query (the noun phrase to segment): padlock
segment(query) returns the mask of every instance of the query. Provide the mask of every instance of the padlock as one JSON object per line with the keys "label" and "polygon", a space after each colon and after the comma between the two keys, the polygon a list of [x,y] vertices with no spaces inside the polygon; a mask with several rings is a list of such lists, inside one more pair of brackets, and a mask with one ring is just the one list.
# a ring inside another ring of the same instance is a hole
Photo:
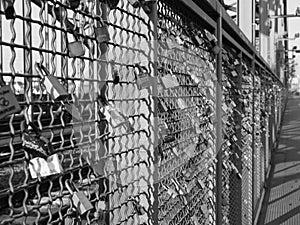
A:
{"label": "padlock", "polygon": [[63,172],[63,169],[58,156],[57,154],[53,154],[45,159],[44,158],[36,157],[30,160],[29,165],[29,170],[32,178],[34,179],[38,177],[44,177],[61,173]]}
{"label": "padlock", "polygon": [[108,5],[110,9],[116,9],[118,4],[120,1],[121,0],[106,0],[106,4]]}
{"label": "padlock", "polygon": [[211,51],[212,51],[214,55],[218,55],[221,49],[216,43],[211,49]]}
{"label": "padlock", "polygon": [[115,85],[119,84],[120,80],[119,72],[116,70],[114,70],[113,73],[113,84]]}
{"label": "padlock", "polygon": [[172,154],[176,157],[179,158],[180,155],[176,146],[173,146],[171,149]]}
{"label": "padlock", "polygon": [[35,66],[36,70],[42,79],[42,82],[46,90],[53,100],[64,100],[70,97],[63,85],[59,82],[57,78],[51,75],[50,74],[46,68],[41,64],[39,63],[35,63]]}
{"label": "padlock", "polygon": [[81,114],[76,106],[72,103],[63,103],[63,106],[64,110],[65,110],[71,115],[73,119],[75,119],[79,121],[82,121],[83,120],[81,116]]}
{"label": "padlock", "polygon": [[18,112],[21,111],[21,108],[17,100],[15,95],[10,87],[5,85],[4,81],[1,81],[2,84],[0,88],[0,119],[4,118],[7,116]]}
{"label": "padlock", "polygon": [[231,73],[231,74],[233,77],[237,77],[238,75],[236,71],[234,69]]}
{"label": "padlock", "polygon": [[236,59],[234,61],[234,65],[237,66],[241,63]]}
{"label": "padlock", "polygon": [[71,58],[84,56],[85,52],[85,49],[83,44],[79,37],[79,35],[76,31],[76,33],[72,30],[69,31],[71,32],[73,37],[74,37],[74,41],[70,42],[67,38],[68,53]]}
{"label": "padlock", "polygon": [[132,203],[135,210],[139,216],[146,215],[147,213],[146,209],[133,197],[129,197],[129,201],[131,201],[131,203]]}
{"label": "padlock", "polygon": [[128,0],[129,3],[135,8],[139,7],[140,5],[141,7],[141,3],[140,0]]}
{"label": "padlock", "polygon": [[114,105],[108,105],[101,107],[100,113],[101,112],[105,116],[107,120],[111,122],[112,127],[117,128],[115,127],[124,126],[127,130],[129,132],[130,132],[134,130],[134,129],[126,117],[120,112],[117,109]]}
{"label": "padlock", "polygon": [[200,225],[198,217],[197,217],[195,213],[191,218],[192,221],[194,225]]}
{"label": "padlock", "polygon": [[3,3],[4,8],[4,12],[6,19],[14,19],[15,17],[15,12],[13,4],[13,0],[4,0]]}
{"label": "padlock", "polygon": [[107,207],[106,202],[103,200],[99,200],[97,204],[97,208],[95,209],[97,209],[95,213],[94,212],[94,217],[97,219],[101,219],[101,216],[103,220],[104,212],[104,211]]}
{"label": "padlock", "polygon": [[167,36],[165,39],[165,41],[167,48],[167,49],[171,50],[177,48],[178,48],[178,44],[175,37],[173,35],[169,35],[171,36]]}
{"label": "padlock", "polygon": [[68,46],[69,56],[72,58],[77,57],[84,56],[85,52],[84,46],[83,45],[81,41],[74,41],[69,43],[68,42]]}
{"label": "padlock", "polygon": [[200,82],[200,80],[196,75],[192,74],[191,73],[191,77],[194,82],[198,85]]}
{"label": "padlock", "polygon": [[162,98],[157,98],[158,101],[157,102],[158,111],[161,112],[167,112],[168,110],[168,108],[166,104]]}
{"label": "padlock", "polygon": [[196,42],[196,46],[198,46],[198,47],[203,45],[204,42],[203,41],[198,35],[195,35],[194,38]]}
{"label": "padlock", "polygon": [[164,89],[167,89],[177,87],[179,86],[179,84],[175,76],[170,74],[168,74],[162,77],[161,78],[161,84],[162,84]]}
{"label": "padlock", "polygon": [[177,103],[180,109],[183,110],[186,108],[187,108],[187,106],[183,99],[182,98],[178,98],[177,101]]}
{"label": "padlock", "polygon": [[157,1],[151,0],[140,0],[142,4],[141,5],[142,9],[144,10],[146,14],[150,14],[152,11],[152,4],[156,2]]}
{"label": "padlock", "polygon": [[28,128],[25,128],[25,121],[21,121],[21,131],[23,135],[22,138],[22,144],[24,148],[24,150],[30,154],[34,157],[38,157],[42,158],[47,159],[47,157],[53,153],[53,148],[51,142],[46,138],[41,135],[41,131],[35,126],[33,122],[29,122],[29,125],[32,127],[35,134],[34,136],[30,134],[29,133]]}
{"label": "padlock", "polygon": [[70,8],[73,9],[74,9],[78,8],[80,4],[80,0],[68,0]]}
{"label": "padlock", "polygon": [[208,40],[208,41],[212,43],[213,41],[215,44],[217,40],[215,36],[209,32],[210,31],[205,30],[205,34]]}
{"label": "padlock", "polygon": [[175,186],[175,190],[176,190],[179,196],[186,206],[187,204],[188,206],[188,204],[190,200],[186,191],[184,187],[180,185],[180,184],[176,178],[171,178],[171,180]]}
{"label": "padlock", "polygon": [[150,75],[146,67],[142,66],[138,64],[135,64],[135,66],[138,70],[137,72],[135,69],[134,74],[135,72],[135,77],[138,87],[140,90],[145,89],[151,87],[153,83],[153,79],[151,79]]}
{"label": "padlock", "polygon": [[97,42],[100,43],[108,42],[110,40],[110,36],[109,34],[107,25],[103,24],[103,23],[102,21],[103,26],[99,27],[95,27],[94,30]]}
{"label": "padlock", "polygon": [[67,181],[65,183],[66,187],[71,195],[72,195],[72,201],[79,214],[81,215],[85,213],[89,210],[93,209],[93,206],[89,200],[86,196],[83,191],[79,191],[73,182]]}
{"label": "padlock", "polygon": [[176,198],[178,196],[178,192],[166,185],[162,184],[161,185],[167,192],[172,198]]}

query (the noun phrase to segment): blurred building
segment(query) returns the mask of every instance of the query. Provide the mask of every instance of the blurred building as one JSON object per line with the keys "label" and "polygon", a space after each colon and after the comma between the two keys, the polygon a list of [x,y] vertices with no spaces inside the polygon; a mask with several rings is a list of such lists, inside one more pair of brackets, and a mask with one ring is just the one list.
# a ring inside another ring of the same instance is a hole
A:
{"label": "blurred building", "polygon": [[288,43],[282,38],[285,38],[287,33],[287,18],[279,18],[273,19],[272,16],[286,14],[287,11],[286,6],[286,0],[221,0],[227,10],[228,13],[233,19],[244,33],[251,43],[252,42],[256,49],[270,66],[271,68],[280,78],[284,82],[286,78],[286,73],[284,69],[288,56],[284,50],[287,49]]}

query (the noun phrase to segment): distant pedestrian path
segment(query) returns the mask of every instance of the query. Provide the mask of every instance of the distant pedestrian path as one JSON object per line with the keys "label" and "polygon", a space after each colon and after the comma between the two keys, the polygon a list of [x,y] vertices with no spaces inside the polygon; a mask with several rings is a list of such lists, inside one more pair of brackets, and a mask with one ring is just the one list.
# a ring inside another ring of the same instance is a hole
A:
{"label": "distant pedestrian path", "polygon": [[272,167],[269,185],[262,208],[260,219],[258,223],[260,225],[300,225],[300,96],[294,96],[289,99],[285,113],[277,151],[273,153]]}

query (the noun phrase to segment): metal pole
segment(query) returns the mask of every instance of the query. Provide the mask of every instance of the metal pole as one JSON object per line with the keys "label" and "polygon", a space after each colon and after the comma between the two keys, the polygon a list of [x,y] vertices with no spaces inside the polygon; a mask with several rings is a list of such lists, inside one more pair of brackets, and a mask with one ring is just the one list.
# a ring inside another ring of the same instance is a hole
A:
{"label": "metal pole", "polygon": [[[222,151],[221,149],[223,137],[222,136],[222,52],[221,50],[217,56],[217,67],[216,74],[217,72],[216,95],[216,116],[217,120],[216,135],[216,151],[217,155],[216,176],[216,225],[222,225],[222,169]],[[218,40],[218,44],[221,49],[223,44],[222,39],[222,15],[221,6],[219,3],[217,8],[219,13],[217,19],[217,28],[215,32]]]}
{"label": "metal pole", "polygon": [[[237,160],[237,164],[236,165],[238,170],[241,175],[243,174],[242,167],[242,159],[243,153],[242,151],[243,147],[242,138],[243,140],[242,131],[242,121],[243,107],[241,102],[237,105],[237,111],[241,112],[239,113],[235,113],[238,122],[237,125],[241,125],[236,129],[237,142],[236,151],[239,157]],[[239,206],[236,206],[236,210],[239,210],[238,214],[237,212],[238,217],[235,221],[238,223],[236,224],[242,224],[243,208],[243,187],[242,183],[245,178],[246,180],[246,177],[242,177],[241,179],[237,181],[238,183],[235,187],[238,188],[236,199],[237,197]],[[238,59],[240,63],[238,67],[238,73],[237,88],[240,92],[241,93],[242,91],[242,82],[243,70],[241,60],[242,62],[242,52],[240,52],[238,56]],[[240,94],[236,97],[236,102],[240,101],[239,99],[244,97]]]}
{"label": "metal pole", "polygon": [[288,15],[281,15],[269,16],[269,19],[273,19],[284,18],[299,17],[300,17],[300,15],[290,14],[286,14]]}
{"label": "metal pole", "polygon": [[[158,133],[158,116],[157,103],[158,99],[157,98],[158,94],[157,81],[155,78],[154,83],[152,89],[152,94],[153,98],[152,99],[154,103],[153,111],[154,117],[154,123],[153,127],[154,131],[154,142],[153,140],[154,146],[154,169],[153,173],[154,181],[154,190],[153,211],[152,220],[154,225],[158,225],[159,223],[159,215],[158,217],[159,211],[159,166],[158,168],[159,155],[157,151],[155,150],[158,145],[158,138],[159,140]],[[158,27],[157,23],[158,19],[157,10],[158,9],[157,2],[155,2],[152,6],[151,14],[149,16],[150,19],[153,24],[153,33],[151,34],[151,38],[153,38],[153,44],[151,43],[152,50],[154,54],[153,68],[154,70],[154,77],[158,76],[157,71],[158,73],[158,51],[157,53],[158,48],[158,44],[156,40],[158,40]]]}
{"label": "metal pole", "polygon": [[253,89],[252,92],[252,147],[251,145],[252,151],[252,204],[252,210],[254,217],[253,215],[252,221],[256,220],[255,219],[255,213],[256,203],[255,205],[256,199],[256,191],[254,191],[255,187],[255,181],[256,183],[255,174],[255,165],[254,163],[256,159],[255,154],[255,88],[255,53],[253,53],[252,62],[251,60],[252,80]]}

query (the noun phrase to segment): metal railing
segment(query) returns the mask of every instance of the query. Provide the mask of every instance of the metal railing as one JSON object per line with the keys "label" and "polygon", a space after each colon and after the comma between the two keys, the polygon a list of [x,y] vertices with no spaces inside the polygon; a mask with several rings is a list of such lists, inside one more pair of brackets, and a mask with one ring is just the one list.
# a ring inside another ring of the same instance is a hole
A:
{"label": "metal railing", "polygon": [[0,70],[2,91],[9,85],[21,109],[5,117],[1,115],[10,105],[0,104],[0,224],[238,224],[252,224],[255,220],[264,191],[272,150],[275,146],[285,101],[285,88],[233,23],[219,3],[214,1],[204,2],[162,0],[141,2],[125,0],[115,1],[92,1],[26,0],[20,1],[1,0]]}

